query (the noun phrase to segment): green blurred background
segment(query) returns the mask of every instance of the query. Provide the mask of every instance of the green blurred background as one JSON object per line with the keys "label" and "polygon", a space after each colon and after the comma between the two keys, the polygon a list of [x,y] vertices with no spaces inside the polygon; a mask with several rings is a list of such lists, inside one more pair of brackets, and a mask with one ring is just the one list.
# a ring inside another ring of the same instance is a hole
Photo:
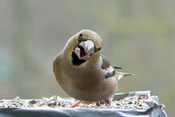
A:
{"label": "green blurred background", "polygon": [[82,29],[92,29],[100,35],[104,42],[102,53],[110,60],[113,65],[122,66],[122,71],[129,72],[136,74],[134,77],[127,77],[119,82],[119,92],[142,91],[147,90],[151,90],[154,95],[158,95],[160,99],[160,103],[164,103],[167,107],[165,109],[169,116],[173,116],[175,108],[174,104],[175,96],[175,70],[175,12],[175,0],[108,0],[104,1],[98,0],[78,0],[74,1],[68,0],[0,0],[0,99],[12,99],[17,96],[24,98],[40,98],[44,96],[48,97],[54,95],[58,95],[62,97],[68,96],[59,88],[52,71],[52,62],[54,58],[62,49],[69,38]]}

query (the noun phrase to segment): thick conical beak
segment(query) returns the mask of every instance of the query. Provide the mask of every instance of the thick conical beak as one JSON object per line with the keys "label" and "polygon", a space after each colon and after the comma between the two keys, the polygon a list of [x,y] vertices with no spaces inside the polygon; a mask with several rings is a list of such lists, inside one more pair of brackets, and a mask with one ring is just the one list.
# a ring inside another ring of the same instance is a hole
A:
{"label": "thick conical beak", "polygon": [[79,44],[75,49],[74,51],[75,53],[78,57],[80,59],[86,60],[90,58],[90,57],[94,52],[94,50],[95,46],[93,41],[89,40],[85,41],[84,41]]}

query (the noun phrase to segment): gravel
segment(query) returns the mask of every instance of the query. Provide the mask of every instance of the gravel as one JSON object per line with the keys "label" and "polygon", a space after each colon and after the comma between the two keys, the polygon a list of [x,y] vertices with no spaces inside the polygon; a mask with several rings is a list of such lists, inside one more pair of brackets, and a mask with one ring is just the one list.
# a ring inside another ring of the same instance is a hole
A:
{"label": "gravel", "polygon": [[[0,100],[0,108],[72,108],[70,107],[79,101],[80,100],[76,100],[72,98],[66,98],[68,99],[62,98],[61,98],[58,96],[51,96],[50,98],[44,97],[41,99],[22,99],[18,96],[12,100],[4,100],[6,99]],[[143,95],[139,96],[135,95],[135,96],[124,97],[124,98],[117,101],[117,100],[112,101],[111,105],[109,105],[103,102],[83,102],[79,104],[76,108],[91,108],[108,109],[122,109],[139,110],[145,110],[149,108],[149,107],[145,102],[148,98],[147,96]]]}

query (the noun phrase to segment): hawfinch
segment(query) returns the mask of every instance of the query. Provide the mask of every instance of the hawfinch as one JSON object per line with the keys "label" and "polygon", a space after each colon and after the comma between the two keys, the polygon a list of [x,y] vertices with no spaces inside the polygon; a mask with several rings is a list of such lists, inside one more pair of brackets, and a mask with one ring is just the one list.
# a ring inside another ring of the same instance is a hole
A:
{"label": "hawfinch", "polygon": [[54,60],[53,63],[53,70],[57,81],[63,90],[70,96],[76,99],[84,101],[90,101],[95,102],[104,101],[110,104],[114,95],[118,89],[118,82],[123,76],[127,76],[134,75],[128,73],[118,72],[114,69],[120,69],[120,67],[115,67],[110,65],[109,61],[100,53],[100,51],[102,47],[102,40],[98,34],[93,31],[85,29],[86,30],[82,30],[70,38],[67,43],[63,49]]}

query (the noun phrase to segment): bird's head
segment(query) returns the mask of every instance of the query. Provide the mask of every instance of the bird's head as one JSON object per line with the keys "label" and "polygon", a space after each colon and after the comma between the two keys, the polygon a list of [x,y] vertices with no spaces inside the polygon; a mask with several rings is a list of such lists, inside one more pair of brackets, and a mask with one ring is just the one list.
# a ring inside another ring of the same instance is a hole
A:
{"label": "bird's head", "polygon": [[81,31],[76,35],[78,35],[77,38],[78,42],[73,51],[80,60],[88,60],[92,55],[100,50],[102,46],[102,41],[99,35],[93,31],[89,30],[85,29],[87,30],[83,30]]}
{"label": "bird's head", "polygon": [[93,31],[86,29],[84,29],[77,33],[69,39],[69,40],[65,47],[65,55],[71,55],[72,57],[72,61],[74,65],[79,65],[90,59],[94,54],[99,53],[100,50],[102,46],[102,40],[98,34]]}

